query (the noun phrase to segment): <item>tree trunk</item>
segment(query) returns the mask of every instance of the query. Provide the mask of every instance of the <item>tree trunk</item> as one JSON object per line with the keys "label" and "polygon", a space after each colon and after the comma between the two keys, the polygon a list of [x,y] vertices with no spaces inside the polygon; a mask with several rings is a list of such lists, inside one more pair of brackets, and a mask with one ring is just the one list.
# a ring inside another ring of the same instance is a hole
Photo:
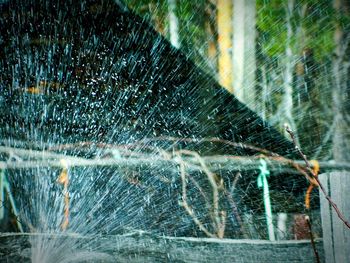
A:
{"label": "tree trunk", "polygon": [[299,142],[305,153],[313,153],[324,147],[321,136],[322,128],[320,124],[322,119],[322,110],[319,87],[316,81],[319,78],[318,73],[320,70],[320,63],[315,59],[314,52],[314,46],[310,45],[312,34],[305,22],[309,17],[313,16],[314,9],[310,3],[304,3],[296,6],[294,11],[300,19],[300,21],[295,23],[295,30],[296,42],[293,44],[296,56],[293,85],[294,88],[293,93],[293,111],[295,118],[297,132],[300,134]]}
{"label": "tree trunk", "polygon": [[286,11],[286,21],[287,33],[286,48],[285,59],[284,82],[283,86],[284,90],[284,93],[281,105],[282,111],[283,112],[282,119],[282,125],[286,125],[290,126],[293,131],[296,131],[296,125],[293,116],[293,73],[295,66],[295,62],[294,55],[292,49],[291,43],[293,35],[293,28],[291,19],[295,4],[295,0],[288,0]]}
{"label": "tree trunk", "polygon": [[207,54],[209,63],[209,66],[211,70],[213,75],[217,77],[218,69],[218,52],[219,48],[218,43],[218,36],[217,15],[217,11],[216,0],[210,0],[212,1],[207,1],[206,6],[206,14],[207,18],[205,24],[207,38],[208,46],[208,50]]}
{"label": "tree trunk", "polygon": [[233,29],[233,82],[234,92],[238,99],[245,103],[253,109],[255,109],[256,93],[255,87],[256,75],[256,60],[255,56],[256,34],[256,0],[248,0],[244,1],[240,0],[234,0]]}
{"label": "tree trunk", "polygon": [[178,17],[176,16],[176,12],[177,0],[168,0],[168,11],[169,27],[170,41],[173,46],[177,48],[181,47],[180,46],[179,33],[179,26]]}
{"label": "tree trunk", "polygon": [[[349,103],[350,91],[349,86],[350,80],[349,73],[350,62],[349,58],[350,50],[350,32],[349,28],[343,28],[337,23],[334,36],[335,46],[335,56],[333,62],[333,72],[334,80],[332,96],[335,127],[333,138],[333,157],[336,162],[345,162],[350,161],[350,126]],[[334,7],[338,16],[348,16],[350,3],[346,0],[334,0]]]}
{"label": "tree trunk", "polygon": [[218,31],[218,40],[219,52],[218,65],[219,81],[222,86],[226,88],[229,92],[233,93],[232,84],[232,73],[231,52],[232,45],[231,38],[232,40],[231,34],[232,28],[231,24],[232,18],[232,5],[230,0],[217,0],[217,7],[218,13],[217,17]]}

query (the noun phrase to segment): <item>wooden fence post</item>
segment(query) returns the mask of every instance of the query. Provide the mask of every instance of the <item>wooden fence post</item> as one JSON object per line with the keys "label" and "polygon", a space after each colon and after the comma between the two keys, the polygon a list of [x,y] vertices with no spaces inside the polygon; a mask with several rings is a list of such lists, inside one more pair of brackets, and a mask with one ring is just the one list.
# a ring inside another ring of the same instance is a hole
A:
{"label": "wooden fence post", "polygon": [[[322,222],[323,240],[325,255],[325,259],[327,263],[350,263],[350,231],[337,216],[336,212],[332,208],[322,192],[320,192],[320,205]],[[336,204],[347,220],[350,220],[350,172],[342,171],[337,171],[328,173],[320,174],[319,179],[328,194]]]}

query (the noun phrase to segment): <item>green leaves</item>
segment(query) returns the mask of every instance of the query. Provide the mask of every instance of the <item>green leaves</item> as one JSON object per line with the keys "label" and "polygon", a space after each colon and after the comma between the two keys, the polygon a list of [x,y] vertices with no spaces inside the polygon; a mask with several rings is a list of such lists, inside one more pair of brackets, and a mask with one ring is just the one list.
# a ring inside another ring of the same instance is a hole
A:
{"label": "green leaves", "polygon": [[335,17],[331,1],[321,0],[295,0],[293,9],[291,10],[289,23],[292,30],[292,36],[287,40],[287,23],[288,1],[274,0],[257,0],[257,26],[260,36],[258,40],[261,47],[261,51],[267,56],[271,57],[276,56],[281,56],[285,51],[288,42],[294,53],[300,55],[306,47],[314,50],[316,60],[320,61],[330,55],[334,47],[333,41],[334,21]]}

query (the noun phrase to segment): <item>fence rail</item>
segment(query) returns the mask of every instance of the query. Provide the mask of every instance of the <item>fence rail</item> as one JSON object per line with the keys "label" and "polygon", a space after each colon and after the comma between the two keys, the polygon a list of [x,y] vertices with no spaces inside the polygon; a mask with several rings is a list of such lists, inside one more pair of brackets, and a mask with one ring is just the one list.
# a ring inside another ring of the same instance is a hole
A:
{"label": "fence rail", "polygon": [[[110,166],[129,167],[145,165],[156,166],[169,165],[175,167],[179,162],[178,157],[171,158],[158,155],[143,155],[139,156],[123,157],[115,159],[111,158],[105,159],[88,159],[74,156],[70,156],[47,151],[38,151],[0,146],[0,152],[11,154],[15,154],[21,157],[31,158],[30,160],[12,161],[0,161],[0,169],[27,169],[39,167],[62,167],[61,159],[64,159],[70,167],[87,167]],[[290,160],[278,157],[250,156],[252,157],[230,156],[205,156],[200,158],[214,171],[226,171],[255,170],[259,169],[260,163],[259,159],[264,158],[269,166],[269,170],[275,172],[281,172],[295,174],[299,174],[298,170],[294,168],[292,164],[296,164],[302,167],[306,167],[304,161],[300,160]],[[318,162],[322,171],[339,170],[346,170],[350,171],[350,163]],[[200,163],[197,158],[187,157],[182,158],[188,165],[188,169],[198,170]]]}
{"label": "fence rail", "polygon": [[[0,235],[0,252],[5,253],[3,258],[5,262],[30,262],[30,253],[29,246],[33,246],[35,251],[35,245],[45,242],[49,249],[55,249],[49,244],[59,244],[61,249],[61,259],[65,256],[69,257],[69,252],[74,252],[71,247],[78,247],[83,243],[85,248],[90,249],[91,255],[94,252],[104,253],[113,257],[115,262],[224,262],[257,262],[261,263],[288,262],[314,262],[311,246],[309,240],[293,241],[279,241],[273,242],[261,240],[254,240],[202,238],[159,237],[146,233],[139,233],[123,235],[101,236],[83,236],[64,234],[59,235],[39,234],[25,234],[17,235],[4,233]],[[316,244],[322,260],[324,258],[321,239]],[[48,254],[57,252],[48,250],[43,252]],[[90,248],[99,248],[97,251]]]}
{"label": "fence rail", "polygon": [[[260,159],[264,158],[270,170],[275,174],[285,173],[300,174],[299,166],[305,169],[304,161],[294,161],[278,157],[253,156],[249,157],[227,156],[206,156],[198,158],[186,156],[178,160],[178,155],[168,156],[146,154],[138,156],[134,156],[115,158],[88,159],[74,156],[69,156],[48,151],[38,151],[0,146],[0,152],[16,158],[11,158],[6,161],[0,161],[0,170],[13,169],[28,169],[42,167],[62,168],[62,159],[70,167],[137,167],[141,166],[162,167],[178,169],[179,164],[186,162],[186,168],[190,171],[202,170],[201,163],[204,161],[211,171],[223,171],[258,170],[261,164]],[[125,244],[134,244],[134,248],[128,247],[130,254],[133,248],[136,256],[138,251],[147,249],[154,250],[154,255],[172,257],[179,257],[178,253],[173,254],[168,251],[182,251],[183,261],[188,263],[192,260],[199,262],[207,261],[210,257],[220,255],[220,261],[244,258],[247,254],[251,255],[251,259],[241,262],[279,262],[283,257],[283,261],[308,262],[313,262],[312,252],[309,241],[301,242],[262,242],[254,240],[246,241],[239,240],[231,241],[199,240],[162,238],[146,236],[142,238],[136,238],[132,236],[125,237],[108,237],[108,239],[115,239],[124,238],[118,250]],[[315,242],[322,259],[332,263],[350,262],[349,252],[350,242],[350,231],[342,223],[322,193],[320,197],[323,237],[323,242]],[[322,172],[319,176],[320,181],[325,188],[327,193],[339,207],[346,218],[350,221],[350,200],[347,196],[350,188],[350,164],[346,163],[324,162],[318,162]],[[5,237],[0,235],[0,239],[14,239],[14,235]],[[151,249],[144,245],[148,243],[153,244]],[[205,249],[207,258],[202,257]],[[20,237],[25,240],[25,235]],[[216,245],[211,245],[213,241]]]}

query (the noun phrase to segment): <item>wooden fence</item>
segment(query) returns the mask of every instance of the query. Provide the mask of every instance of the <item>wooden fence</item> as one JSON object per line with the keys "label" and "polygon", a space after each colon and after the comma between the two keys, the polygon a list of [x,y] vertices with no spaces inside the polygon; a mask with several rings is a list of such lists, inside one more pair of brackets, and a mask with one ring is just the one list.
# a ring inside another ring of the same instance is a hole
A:
{"label": "wooden fence", "polygon": [[[350,229],[345,226],[340,220],[338,216],[325,197],[321,192],[320,197],[323,238],[325,257],[325,262],[330,263],[346,263],[350,262]],[[319,178],[327,193],[337,205],[339,209],[347,220],[350,221],[350,172],[342,171],[333,172],[321,174]]]}
{"label": "wooden fence", "polygon": [[[75,254],[82,253],[88,248],[93,256],[94,248],[98,248],[100,255],[107,254],[112,258],[102,262],[131,262],[135,263],[154,262],[191,262],[195,263],[208,262],[243,262],[249,263],[253,262],[266,263],[291,262],[315,262],[310,242],[306,240],[298,241],[278,241],[272,242],[264,240],[239,240],[207,238],[182,238],[153,236],[149,234],[141,232],[127,235],[107,236],[81,236],[65,234],[63,235],[35,234],[0,234],[0,259],[2,258],[4,262],[30,262],[31,252],[45,248],[47,249],[41,252],[47,255],[52,253],[52,257],[60,258],[66,262],[70,262],[69,257],[74,258]],[[322,244],[320,240],[316,245],[322,262],[324,258]],[[37,249],[35,245],[46,244],[46,246]],[[54,248],[57,243],[57,250]]]}
{"label": "wooden fence", "polygon": [[[148,234],[123,236],[115,236],[92,238],[96,242],[101,242],[98,247],[107,246],[116,257],[128,258],[133,262],[165,262],[169,261],[184,262],[314,262],[313,250],[310,241],[278,241],[274,242],[259,240],[200,239],[186,238],[159,237]],[[138,165],[178,165],[177,160],[144,158],[130,158],[126,161],[122,159],[87,159],[56,154],[47,152],[17,149],[0,146],[0,152],[5,152],[22,156],[26,156],[26,160],[19,162],[0,161],[0,169],[24,169],[36,167],[62,167],[61,159],[65,159],[70,166],[114,166],[118,167]],[[320,202],[323,236],[323,240],[316,240],[316,249],[318,250],[321,262],[339,263],[350,262],[350,231],[341,221],[322,193],[320,193]],[[322,170],[326,171],[319,176],[320,181],[324,186],[328,194],[337,205],[347,220],[350,220],[350,171],[350,164],[337,164],[326,162],[320,164]],[[22,259],[27,258],[22,254],[29,249],[28,235],[0,234],[0,259],[3,258],[7,262],[18,262],[18,252],[22,255]],[[250,158],[236,157],[204,157],[203,159],[212,171],[225,170],[256,170],[260,166],[258,159],[254,160]],[[299,173],[296,169],[292,167],[290,163],[281,160],[267,159],[269,169],[273,171],[283,170],[292,173]],[[188,165],[188,169],[198,169],[198,160],[190,157],[187,162],[194,165]],[[12,242],[16,243],[17,249],[22,251],[13,252],[9,246]],[[302,165],[302,161],[294,163]],[[67,235],[67,239],[75,238]]]}

